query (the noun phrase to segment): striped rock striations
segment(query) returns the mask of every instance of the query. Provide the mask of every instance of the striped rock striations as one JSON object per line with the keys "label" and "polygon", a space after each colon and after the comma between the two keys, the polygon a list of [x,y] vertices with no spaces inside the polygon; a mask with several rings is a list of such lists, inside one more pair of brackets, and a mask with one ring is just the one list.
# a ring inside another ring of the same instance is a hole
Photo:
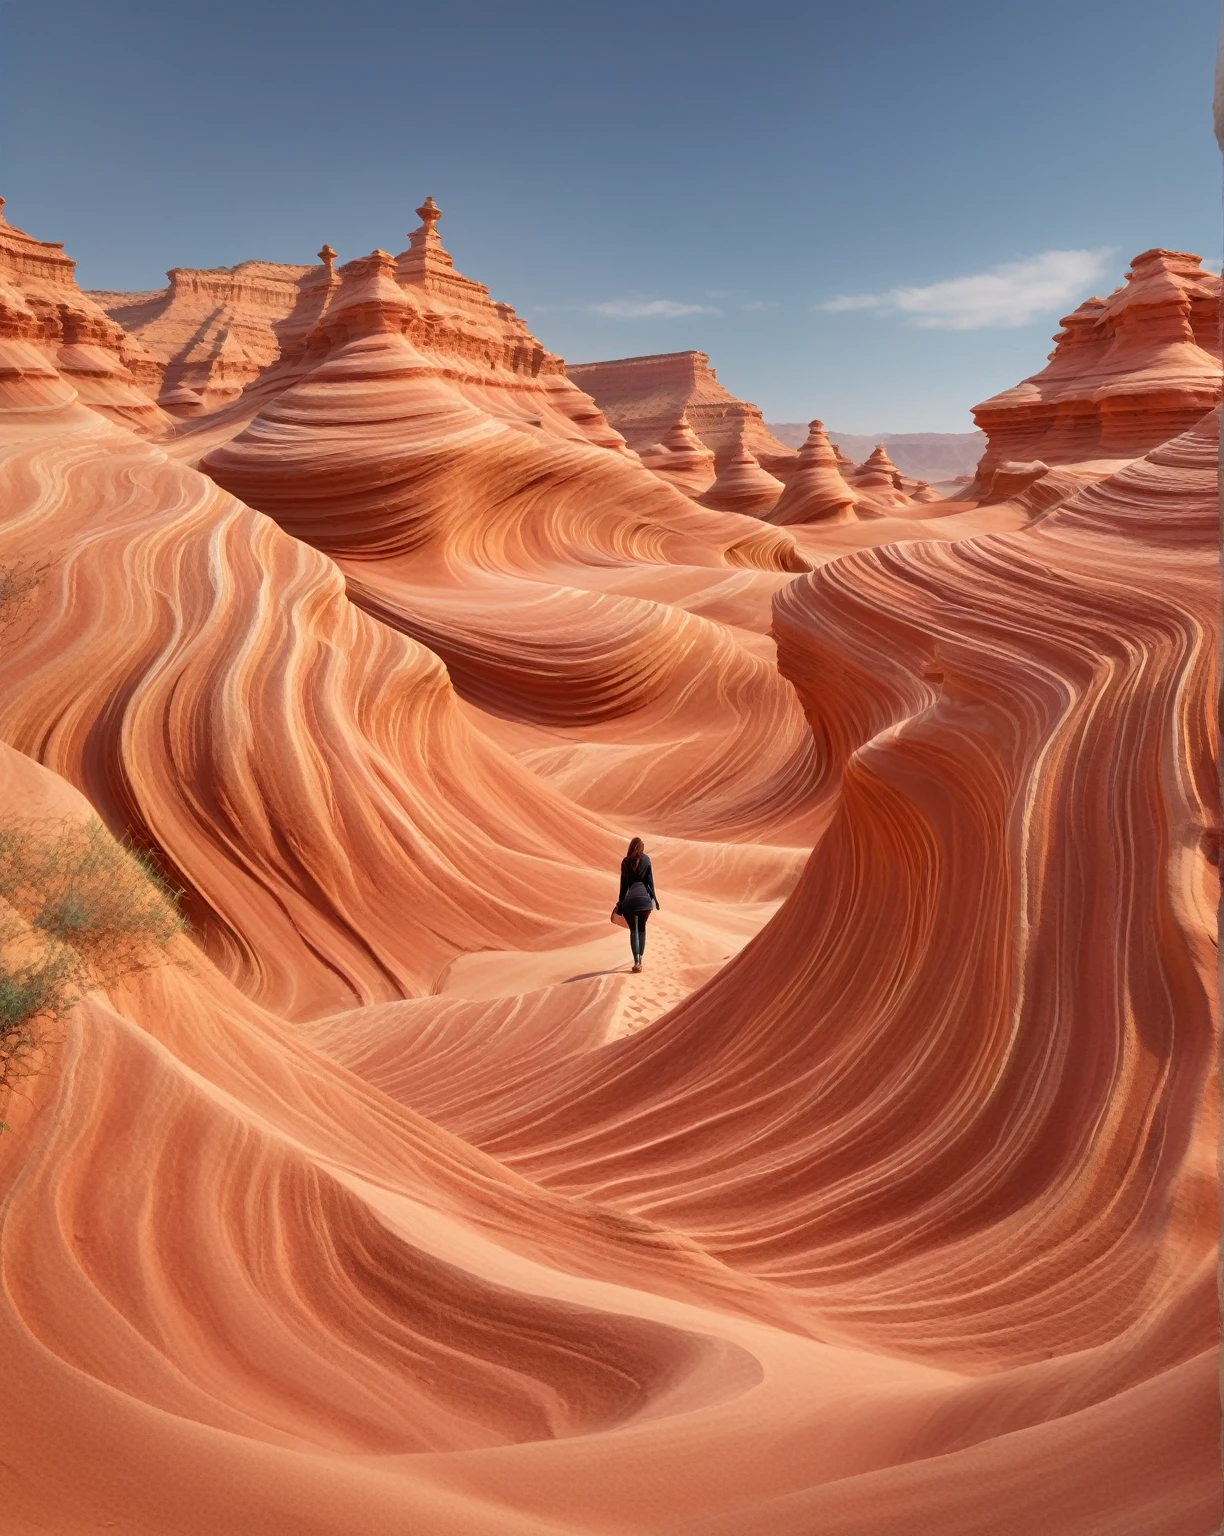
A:
{"label": "striped rock striations", "polygon": [[[38,1072],[0,1108],[0,1404],[6,1529],[81,1533],[106,1523],[147,1536],[412,1530],[426,1536],[813,1536],[1205,1535],[1219,1516],[1215,1010],[1219,819],[1215,715],[1218,420],[1212,415],[1088,475],[1015,453],[991,470],[1001,501],[920,506],[883,455],[857,485],[814,422],[770,523],[705,506],[643,464],[507,308],[453,270],[428,199],[409,245],[297,277],[320,302],[265,346],[231,328],[258,371],[233,395],[219,369],[169,387],[183,419],[164,421],[131,366],[162,367],[75,289],[67,257],[0,225],[0,566],[37,577],[17,618],[0,609],[0,798],[3,836],[102,817],[182,888],[191,925],[159,963],[90,991],[48,1031]],[[607,919],[626,836],[648,836],[662,897],[639,975]],[[40,942],[38,902],[5,887],[0,958]],[[1143,390],[1111,396],[1120,433],[1177,403]],[[649,442],[706,474],[678,415]],[[72,346],[95,347],[129,376],[84,370]],[[746,478],[769,472],[743,438]],[[95,340],[65,341],[78,313]]]}
{"label": "striped rock striations", "polygon": [[[447,305],[482,304],[440,259],[428,206],[415,257],[397,259],[382,251],[340,268],[338,290],[305,349],[262,382],[266,403],[240,433],[208,451],[199,464],[213,479],[337,561],[358,604],[443,658],[460,696],[498,721],[511,721],[516,751],[591,811],[629,810],[648,828],[704,837],[738,827],[737,836],[813,814],[812,765],[803,719],[758,639],[768,627],[768,603],[785,574],[806,566],[782,531],[699,506],[646,471],[601,420],[584,417],[580,392],[540,354],[523,349],[509,359],[445,354],[435,329],[428,352],[418,345],[423,322],[415,279],[436,283]],[[450,325],[457,344],[473,336],[460,309]],[[571,735],[596,726],[599,740]]]}
{"label": "striped rock striations", "polygon": [[697,498],[710,488],[717,476],[714,451],[704,444],[693,430],[683,411],[678,420],[658,442],[640,450],[639,456],[643,464],[659,477],[688,495]]}
{"label": "striped rock striations", "polygon": [[594,400],[632,448],[642,451],[665,439],[683,415],[701,441],[714,451],[720,470],[725,459],[745,448],[770,473],[784,478],[794,464],[796,453],[772,435],[756,405],[738,399],[719,382],[706,353],[690,351],[565,366],[568,376]]}
{"label": "striped rock striations", "polygon": [[0,210],[0,390],[14,398],[28,399],[31,392],[51,400],[60,396],[59,380],[69,380],[79,400],[104,416],[147,434],[158,433],[168,422],[153,400],[162,373],[158,358],[111,319],[93,299],[78,288],[74,276],[75,262],[64,254],[61,242],[41,242],[9,224]]}
{"label": "striped rock striations", "polygon": [[783,489],[782,482],[766,471],[741,436],[737,444],[722,460],[716,479],[698,499],[700,505],[723,511],[763,517],[778,499]]}
{"label": "striped rock striations", "polygon": [[1001,462],[1041,460],[1051,465],[1131,458],[1187,429],[1220,399],[1219,277],[1203,269],[1198,256],[1155,248],[1133,258],[1123,284],[1106,298],[1091,297],[1062,321],[1047,368],[973,408],[975,422],[989,437],[977,477],[984,485]]}
{"label": "striped rock striations", "polygon": [[820,419],[809,424],[807,437],[799,453],[795,469],[780,497],[767,514],[768,521],[781,526],[817,523],[841,523],[853,521],[856,492],[844,478],[838,452],[830,442]]}
{"label": "striped rock striations", "polygon": [[197,401],[206,411],[229,403],[276,360],[287,340],[316,320],[327,293],[327,268],[247,261],[230,268],[205,269],[171,268],[166,289],[149,293],[96,292],[92,295],[128,332],[139,337],[164,364],[162,404],[174,414],[198,414]]}

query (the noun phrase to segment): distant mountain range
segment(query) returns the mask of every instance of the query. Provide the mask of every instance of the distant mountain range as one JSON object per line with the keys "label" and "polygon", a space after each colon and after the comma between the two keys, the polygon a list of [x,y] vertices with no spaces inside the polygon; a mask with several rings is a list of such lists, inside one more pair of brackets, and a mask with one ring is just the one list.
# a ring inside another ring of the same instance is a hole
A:
{"label": "distant mountain range", "polygon": [[[849,434],[828,427],[828,436],[846,455],[857,463],[861,463],[878,443],[882,443],[890,457],[902,473],[930,481],[946,481],[961,475],[971,475],[986,446],[986,435],[979,431],[961,433]],[[800,448],[807,435],[807,423],[766,423],[774,436],[789,447]]]}

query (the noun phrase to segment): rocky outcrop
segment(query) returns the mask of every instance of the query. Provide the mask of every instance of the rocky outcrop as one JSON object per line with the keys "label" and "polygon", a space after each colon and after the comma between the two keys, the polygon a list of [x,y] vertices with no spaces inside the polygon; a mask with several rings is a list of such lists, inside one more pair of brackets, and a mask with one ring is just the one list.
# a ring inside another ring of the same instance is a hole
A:
{"label": "rocky outcrop", "polygon": [[778,501],[784,485],[765,469],[741,438],[733,450],[722,459],[716,479],[698,499],[700,505],[722,511],[761,517]]}
{"label": "rocky outcrop", "polygon": [[[788,535],[706,513],[646,471],[583,393],[565,377],[560,360],[542,349],[509,307],[491,302],[484,287],[456,273],[437,236],[437,208],[427,201],[409,250],[397,257],[380,250],[341,266],[327,305],[308,336],[260,379],[258,413],[219,445],[207,423],[201,424],[205,472],[296,534],[335,555],[391,557],[422,546],[472,550],[488,539],[492,550],[521,544],[542,557],[561,546],[606,553],[650,546],[701,564],[726,556],[772,569],[802,568]],[[781,487],[769,480],[771,500]]]}
{"label": "rocky outcrop", "polygon": [[768,514],[768,521],[778,525],[853,522],[856,493],[843,477],[838,455],[828,438],[821,420],[813,420],[809,425],[807,437],[799,453],[796,466],[780,497]]}
{"label": "rocky outcrop", "polygon": [[321,313],[334,280],[329,260],[316,267],[247,261],[228,268],[200,269],[176,267],[167,272],[168,288],[150,293],[95,292],[92,296],[131,334],[138,337],[157,356],[164,368],[162,404],[175,414],[183,414],[181,390],[189,390],[207,411],[228,404],[278,360],[284,349],[307,334]]}
{"label": "rocky outcrop", "polygon": [[[986,446],[986,436],[978,431],[959,433],[887,433],[861,434],[847,433],[830,426],[827,430],[830,441],[844,460],[854,462],[863,460],[876,444],[882,444],[902,474],[925,482],[954,480],[959,475],[971,476]],[[809,430],[806,423],[772,423],[766,423],[770,431],[787,446],[801,448]]]}
{"label": "rocky outcrop", "polygon": [[639,456],[643,464],[658,476],[686,494],[697,498],[710,488],[716,477],[714,452],[706,446],[692,429],[686,414],[682,412],[680,418],[658,443],[641,450]]}
{"label": "rocky outcrop", "polygon": [[903,506],[908,498],[902,477],[882,444],[877,444],[866,460],[850,473],[857,498],[877,509],[884,509]]}
{"label": "rocky outcrop", "polygon": [[1203,270],[1198,256],[1154,248],[1134,258],[1123,284],[1106,298],[1091,297],[1062,321],[1047,368],[973,408],[974,418],[989,440],[978,470],[979,484],[985,484],[1001,462],[1039,459],[1051,465],[1132,458],[1188,428],[1220,400],[1219,277]]}
{"label": "rocky outcrop", "polygon": [[64,385],[74,391],[81,402],[108,418],[146,434],[160,432],[169,422],[152,400],[162,373],[157,358],[116,324],[92,298],[79,289],[74,278],[75,262],[64,254],[62,242],[42,242],[9,224],[0,210],[0,396],[16,393],[28,398],[32,389],[47,400],[66,399]]}
{"label": "rocky outcrop", "polygon": [[705,352],[689,351],[565,366],[568,376],[597,403],[615,429],[639,452],[663,441],[683,415],[702,442],[714,451],[719,468],[743,446],[770,473],[784,478],[794,467],[796,452],[777,439],[765,424],[761,411],[753,404],[738,399],[719,382]]}
{"label": "rocky outcrop", "polygon": [[[168,408],[178,415],[195,413],[186,388],[211,412],[231,404],[252,387],[252,411],[269,392],[284,388],[311,366],[335,338],[338,323],[358,324],[354,295],[370,257],[336,268],[334,248],[323,245],[316,268],[254,261],[217,269],[171,268],[168,289],[149,294],[98,293],[93,297],[162,361]],[[493,300],[485,286],[457,272],[436,228],[442,212],[431,197],[417,211],[422,221],[399,256],[379,255],[381,298],[367,295],[367,302],[388,302],[398,317],[396,325],[422,356],[431,359],[462,387],[474,386],[486,408],[503,418],[623,452],[624,444],[593,402],[567,379],[561,358],[547,352],[510,305]],[[390,294],[393,288],[406,298],[401,302]]]}

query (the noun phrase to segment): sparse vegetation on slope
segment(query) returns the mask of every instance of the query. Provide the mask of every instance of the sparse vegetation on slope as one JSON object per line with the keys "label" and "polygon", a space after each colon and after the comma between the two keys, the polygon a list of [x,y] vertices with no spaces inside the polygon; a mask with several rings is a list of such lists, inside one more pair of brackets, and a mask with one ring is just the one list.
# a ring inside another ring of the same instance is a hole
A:
{"label": "sparse vegetation on slope", "polygon": [[34,1069],[52,1024],[91,986],[107,986],[162,959],[173,936],[185,927],[174,892],[162,881],[145,854],[117,842],[96,819],[84,823],[0,824],[0,1096]]}

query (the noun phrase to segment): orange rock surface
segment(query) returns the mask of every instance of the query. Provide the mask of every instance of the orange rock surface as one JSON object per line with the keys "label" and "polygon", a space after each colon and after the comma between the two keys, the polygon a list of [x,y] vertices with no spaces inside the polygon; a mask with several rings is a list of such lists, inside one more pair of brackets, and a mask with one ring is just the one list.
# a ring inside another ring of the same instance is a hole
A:
{"label": "orange rock surface", "polygon": [[41,242],[6,222],[0,198],[0,401],[22,402],[58,394],[57,379],[69,380],[80,400],[111,419],[150,435],[169,423],[153,401],[162,370],[156,357],[112,320],[96,302],[77,287],[74,275],[75,262],[64,254],[61,242]]}
{"label": "orange rock surface", "polygon": [[[428,199],[407,251],[321,266],[314,319],[282,335],[239,394],[175,383],[182,420],[163,419],[123,358],[148,356],[74,287],[67,257],[2,229],[0,444],[0,564],[38,574],[26,611],[0,629],[0,796],[9,829],[97,816],[153,853],[191,919],[164,962],[89,993],[49,1031],[40,1070],[0,1112],[0,1399],[6,1530],[188,1536],[415,1531],[427,1536],[748,1536],[1207,1535],[1220,1508],[1216,1326],[1215,910],[1219,840],[1213,677],[1218,606],[1215,415],[1091,474],[1007,459],[996,500],[916,501],[877,457],[849,516],[817,423],[774,510],[832,508],[781,526],[703,505],[644,465],[514,315],[452,267]],[[660,893],[639,975],[607,918],[626,837],[646,836]],[[55,331],[79,310],[143,407],[124,410]],[[1124,415],[1141,421],[1144,379],[1135,369]],[[682,430],[664,451],[705,462]],[[5,906],[6,935],[36,920]]]}
{"label": "orange rock surface", "polygon": [[717,510],[763,516],[777,501],[783,490],[782,482],[766,471],[741,437],[736,447],[723,458],[716,479],[698,499],[700,504]]}
{"label": "orange rock surface", "polygon": [[975,422],[989,436],[979,468],[979,478],[984,484],[1001,461],[1040,459],[1051,465],[1134,457],[1188,428],[1220,399],[1219,277],[1203,269],[1198,256],[1154,248],[1133,258],[1123,284],[1105,299],[1091,297],[1062,321],[1047,368],[973,408]]}
{"label": "orange rock surface", "polygon": [[642,449],[639,455],[643,463],[662,479],[695,498],[699,497],[710,488],[717,476],[714,451],[704,444],[693,430],[684,411],[658,443]]}
{"label": "orange rock surface", "polygon": [[853,520],[856,493],[845,481],[837,451],[829,441],[821,421],[815,420],[810,423],[806,440],[799,453],[795,470],[781,495],[767,515],[770,522],[781,525],[827,522],[835,523]]}
{"label": "orange rock surface", "polygon": [[609,421],[633,448],[642,451],[665,439],[683,415],[701,442],[714,451],[719,466],[743,447],[771,473],[786,475],[793,467],[797,455],[766,428],[761,411],[753,404],[738,399],[720,383],[706,353],[691,351],[567,365],[568,376],[595,401]]}
{"label": "orange rock surface", "polygon": [[190,390],[210,409],[228,403],[278,358],[284,344],[316,320],[328,289],[326,267],[289,266],[249,260],[231,268],[196,270],[175,267],[168,272],[169,286],[160,292],[126,294],[95,291],[91,296],[131,334],[139,337],[164,365],[162,404],[172,410],[177,391]]}

